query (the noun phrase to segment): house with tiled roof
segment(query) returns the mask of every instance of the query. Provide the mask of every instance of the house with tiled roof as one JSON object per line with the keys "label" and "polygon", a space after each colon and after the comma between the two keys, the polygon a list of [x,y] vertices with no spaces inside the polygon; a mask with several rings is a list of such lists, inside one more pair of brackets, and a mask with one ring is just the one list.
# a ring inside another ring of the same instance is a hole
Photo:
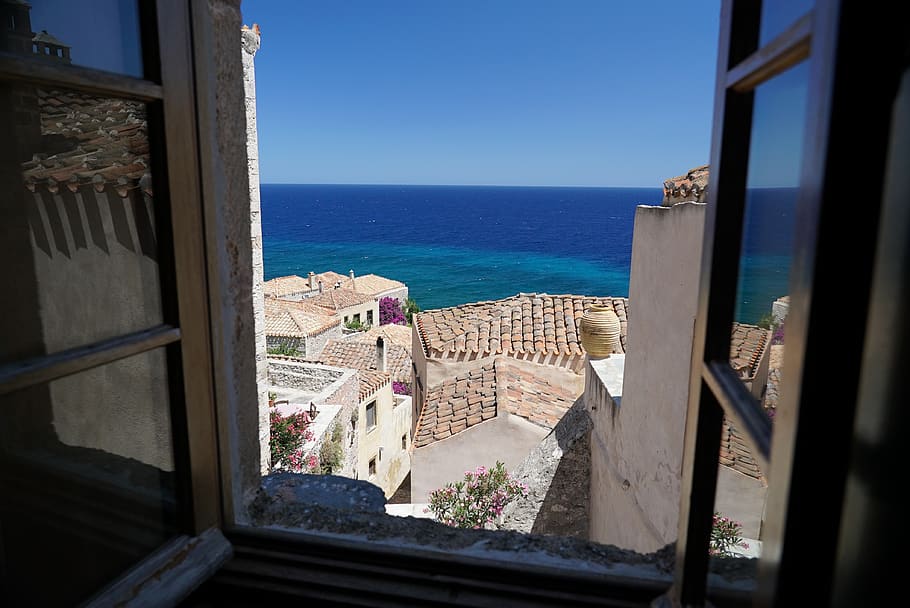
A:
{"label": "house with tiled roof", "polygon": [[307,277],[293,275],[278,277],[265,282],[265,295],[290,299],[301,299],[313,297],[331,289],[343,288],[378,299],[385,297],[393,297],[404,303],[408,296],[408,288],[404,283],[374,274],[357,276],[352,269],[347,276],[333,271],[328,271],[321,273],[309,272]]}
{"label": "house with tiled roof", "polygon": [[384,325],[376,325],[372,327],[367,331],[350,335],[347,340],[370,343],[375,344],[377,338],[381,337],[385,340],[387,344],[399,346],[406,350],[409,354],[412,346],[412,331],[411,327],[405,325],[389,324]]}
{"label": "house with tiled roof", "polygon": [[358,461],[356,477],[381,487],[386,497],[392,496],[407,478],[410,472],[410,458],[408,447],[410,439],[411,415],[410,398],[395,396],[392,391],[392,377],[388,372],[362,369],[357,372],[360,377],[359,409],[357,419],[353,421],[356,428]]}
{"label": "house with tiled roof", "polygon": [[[628,302],[626,298],[521,293],[501,300],[479,302],[418,313],[414,318],[412,341],[412,356],[414,363],[414,383],[415,407],[419,407],[427,390],[450,378],[470,371],[499,356],[537,363],[557,368],[565,372],[568,383],[573,376],[583,372],[586,353],[581,343],[579,323],[586,309],[595,304],[611,306],[619,318],[621,327],[619,352],[624,352],[628,319]],[[420,412],[414,411],[415,420]]]}
{"label": "house with tiled roof", "polygon": [[317,306],[342,319],[345,324],[353,322],[371,326],[379,322],[379,309],[378,300],[369,295],[358,293],[343,287],[325,289],[322,293],[307,299],[308,303]]}
{"label": "house with tiled roof", "polygon": [[268,350],[280,349],[285,352],[295,352],[298,356],[313,359],[319,358],[327,342],[342,337],[342,321],[337,317],[329,314],[323,309],[303,301],[294,301],[275,298],[264,298],[265,331]]}
{"label": "house with tiled roof", "polygon": [[322,352],[320,359],[328,365],[353,369],[382,371],[388,373],[394,382],[410,383],[411,377],[411,360],[408,350],[396,344],[391,343],[379,336],[371,342],[363,339],[336,339],[328,342]]}
{"label": "house with tiled roof", "polygon": [[416,423],[411,456],[411,490],[415,500],[425,498],[430,491],[462,476],[464,470],[503,461],[510,470],[524,460],[527,456],[556,425],[583,392],[583,377],[575,375],[574,382],[566,382],[566,376],[557,368],[500,355],[463,374],[449,378],[428,391],[423,409]]}

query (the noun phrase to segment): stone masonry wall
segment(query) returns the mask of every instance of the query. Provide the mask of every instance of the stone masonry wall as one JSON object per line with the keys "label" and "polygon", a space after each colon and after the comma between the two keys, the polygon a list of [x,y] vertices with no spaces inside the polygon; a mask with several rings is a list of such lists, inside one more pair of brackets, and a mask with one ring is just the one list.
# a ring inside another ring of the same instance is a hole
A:
{"label": "stone masonry wall", "polygon": [[307,358],[314,359],[318,359],[321,355],[328,340],[340,339],[342,336],[342,325],[340,324],[324,332],[313,336],[308,336],[305,340],[306,344],[305,351]]}
{"label": "stone masonry wall", "polygon": [[512,473],[515,478],[528,485],[529,495],[508,505],[505,510],[502,528],[522,532],[587,539],[589,527],[589,505],[590,499],[589,484],[591,459],[590,442],[592,423],[583,396],[570,408],[550,434],[532,451],[521,465]]}
{"label": "stone masonry wall", "polygon": [[268,377],[271,384],[283,387],[300,389],[315,393],[319,393],[323,391],[331,384],[343,376],[343,371],[335,369],[311,364],[302,365],[297,363],[285,362],[273,359],[268,359]]}
{"label": "stone masonry wall", "polygon": [[260,37],[258,25],[251,30],[245,28],[241,30],[242,55],[247,144],[247,161],[249,180],[249,206],[252,253],[252,294],[256,349],[256,376],[258,400],[260,456],[262,474],[269,473],[269,433],[267,361],[263,293],[264,270],[262,252],[261,212],[260,197],[258,138],[256,118],[256,99],[254,57],[260,46]]}

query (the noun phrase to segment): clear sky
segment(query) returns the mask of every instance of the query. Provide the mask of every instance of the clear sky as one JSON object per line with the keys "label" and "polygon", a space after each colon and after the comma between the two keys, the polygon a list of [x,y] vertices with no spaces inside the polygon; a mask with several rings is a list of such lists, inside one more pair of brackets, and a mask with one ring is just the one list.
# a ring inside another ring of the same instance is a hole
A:
{"label": "clear sky", "polygon": [[263,183],[317,183],[660,186],[663,180],[708,162],[720,0],[482,0],[242,0],[244,22],[262,26],[262,46],[256,57],[257,97],[261,176]]}

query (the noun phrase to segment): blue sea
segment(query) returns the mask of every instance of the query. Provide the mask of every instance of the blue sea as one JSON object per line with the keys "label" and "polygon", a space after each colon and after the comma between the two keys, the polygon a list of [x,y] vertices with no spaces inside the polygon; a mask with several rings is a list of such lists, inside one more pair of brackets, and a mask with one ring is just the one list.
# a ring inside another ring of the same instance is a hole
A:
{"label": "blue sea", "polygon": [[[373,273],[406,282],[412,297],[422,309],[452,306],[468,302],[502,298],[521,292],[567,293],[618,296],[628,295],[634,213],[637,204],[659,204],[663,192],[658,188],[320,185],[263,184],[261,188],[265,278],[322,271]],[[775,281],[746,281],[749,303],[739,314],[750,321],[767,311],[773,299],[786,293],[785,277],[782,291]],[[746,272],[767,262],[765,253],[777,254],[759,243],[744,257]]]}

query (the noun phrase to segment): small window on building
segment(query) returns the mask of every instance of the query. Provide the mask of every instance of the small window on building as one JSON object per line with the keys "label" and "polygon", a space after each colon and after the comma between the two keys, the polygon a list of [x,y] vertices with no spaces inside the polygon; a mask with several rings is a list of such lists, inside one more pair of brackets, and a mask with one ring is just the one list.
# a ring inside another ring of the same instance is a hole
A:
{"label": "small window on building", "polygon": [[407,434],[403,434],[401,438],[401,449],[406,451],[407,447]]}
{"label": "small window on building", "polygon": [[353,315],[353,319],[355,323],[360,323],[361,319],[360,314],[358,313]]}
{"label": "small window on building", "polygon": [[373,313],[372,309],[366,312],[367,323],[371,325],[372,325],[374,320]]}
{"label": "small window on building", "polygon": [[376,402],[374,401],[366,405],[366,419],[367,423],[366,425],[368,431],[372,429],[376,426]]}
{"label": "small window on building", "polygon": [[349,322],[349,318],[348,316],[344,316],[344,323],[348,323]]}
{"label": "small window on building", "polygon": [[369,476],[372,477],[376,475],[376,457],[373,458],[369,460],[368,468]]}

